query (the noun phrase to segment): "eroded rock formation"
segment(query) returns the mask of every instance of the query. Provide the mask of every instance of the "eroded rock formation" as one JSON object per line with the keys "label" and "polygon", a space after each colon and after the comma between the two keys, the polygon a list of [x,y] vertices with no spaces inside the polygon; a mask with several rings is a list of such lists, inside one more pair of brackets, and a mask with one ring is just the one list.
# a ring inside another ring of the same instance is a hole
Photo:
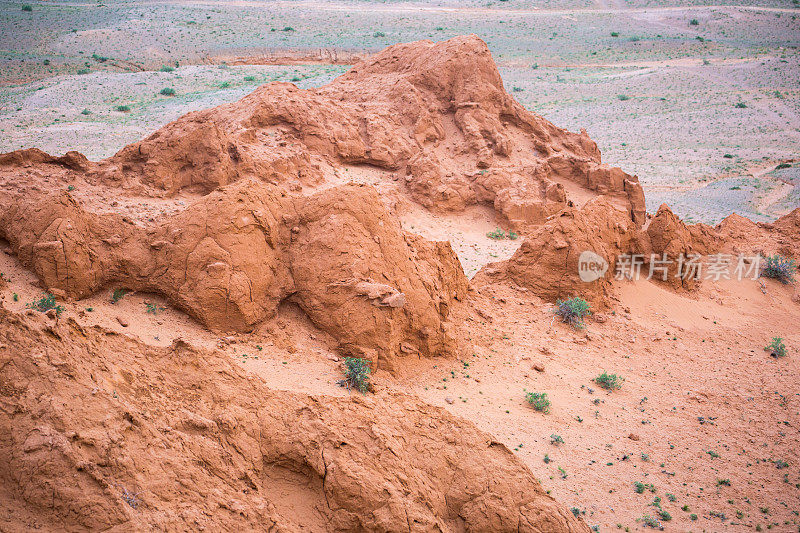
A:
{"label": "eroded rock formation", "polygon": [[84,328],[71,319],[53,322],[32,310],[30,316],[12,314],[0,306],[0,508],[3,530],[154,530],[379,531],[468,531],[589,532],[588,527],[547,495],[528,469],[509,450],[469,423],[412,397],[387,391],[371,396],[318,397],[271,390],[222,354],[197,350],[178,340],[170,348],[156,348],[100,328]]}

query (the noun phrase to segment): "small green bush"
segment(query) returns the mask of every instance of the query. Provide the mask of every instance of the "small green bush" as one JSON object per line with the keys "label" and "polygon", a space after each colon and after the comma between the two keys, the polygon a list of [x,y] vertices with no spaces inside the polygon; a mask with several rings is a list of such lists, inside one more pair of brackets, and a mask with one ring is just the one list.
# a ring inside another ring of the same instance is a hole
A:
{"label": "small green bush", "polygon": [[605,371],[593,380],[601,387],[610,390],[620,389],[624,380],[621,376],[617,376],[616,374],[609,374]]}
{"label": "small green bush", "polygon": [[621,95],[617,95],[617,98],[622,101],[626,101],[630,99],[630,96],[629,96],[625,94],[619,94]]}
{"label": "small green bush", "polygon": [[585,327],[584,318],[591,314],[589,302],[577,296],[567,300],[558,300],[556,309],[553,311],[560,317],[563,322],[571,325],[577,329],[581,329]]}
{"label": "small green bush", "polygon": [[127,289],[123,288],[120,288],[113,290],[111,297],[111,304],[115,304],[121,300],[128,292],[131,292]]}
{"label": "small green bush", "polygon": [[293,27],[289,26],[285,26],[281,31],[287,32],[291,32],[296,31]]}
{"label": "small green bush", "polygon": [[747,106],[746,104],[742,102],[739,102],[735,104],[735,107],[741,109],[747,108]]}
{"label": "small green bush", "polygon": [[537,411],[541,412],[545,414],[549,413],[551,403],[547,396],[547,393],[531,392],[526,393],[526,399],[529,404]]}
{"label": "small green bush", "polygon": [[346,357],[344,363],[345,371],[345,378],[340,384],[349,388],[354,388],[363,393],[368,392],[370,388],[369,377],[371,372],[368,361],[355,357]]}
{"label": "small green bush", "polygon": [[89,69],[79,69],[77,72],[78,75],[85,75],[90,73],[92,71]]}
{"label": "small green bush", "polygon": [[385,37],[385,33],[381,31],[377,31],[373,33],[373,37],[378,38]]}
{"label": "small green bush", "polygon": [[770,353],[774,357],[785,357],[787,354],[787,350],[782,337],[773,337],[771,342],[764,349]]}
{"label": "small green bush", "polygon": [[611,36],[614,37],[619,37],[619,32],[611,32]]}
{"label": "small green bush", "polygon": [[553,434],[550,436],[551,440],[551,444],[555,445],[559,445],[564,443],[564,439],[559,435],[557,434]]}
{"label": "small green bush", "polygon": [[174,70],[174,68],[170,66],[166,65],[161,65],[163,66],[159,69],[161,73],[162,72],[173,72]]}
{"label": "small green bush", "polygon": [[691,19],[689,23],[689,25],[695,26],[699,25],[699,20],[697,19]]}
{"label": "small green bush", "polygon": [[166,96],[174,96],[176,93],[174,89],[169,87],[160,90],[159,94]]}
{"label": "small green bush", "polygon": [[794,260],[777,254],[765,258],[765,262],[760,274],[763,277],[776,279],[782,283],[787,284],[792,283],[798,266]]}
{"label": "small green bush", "polygon": [[82,115],[87,115],[92,114],[90,113],[92,112],[87,109],[83,109],[81,112]]}
{"label": "small green bush", "polygon": [[504,239],[506,235],[504,231],[502,229],[498,228],[494,230],[493,231],[486,234],[487,237],[496,240],[500,240]]}
{"label": "small green bush", "polygon": [[125,105],[120,105],[115,107],[115,110],[119,112],[128,112],[131,110],[129,106]]}
{"label": "small green bush", "polygon": [[659,520],[657,518],[647,515],[640,518],[645,527],[650,527],[656,529],[661,529],[661,525]]}
{"label": "small green bush", "polygon": [[252,82],[256,80],[255,76],[245,76],[244,79],[244,81],[248,82]]}
{"label": "small green bush", "polygon": [[26,305],[27,308],[39,311],[44,313],[52,309],[59,315],[66,309],[62,306],[57,304],[54,296],[49,293],[45,293],[41,298]]}
{"label": "small green bush", "polygon": [[33,10],[32,6],[29,4],[23,4],[21,10],[27,12],[32,12]]}

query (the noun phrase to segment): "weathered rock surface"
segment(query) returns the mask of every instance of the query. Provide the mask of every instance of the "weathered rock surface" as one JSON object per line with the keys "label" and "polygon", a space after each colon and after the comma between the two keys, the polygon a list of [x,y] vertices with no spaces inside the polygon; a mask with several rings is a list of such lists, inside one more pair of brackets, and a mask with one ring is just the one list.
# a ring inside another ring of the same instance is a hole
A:
{"label": "weathered rock surface", "polygon": [[458,211],[477,202],[492,205],[515,229],[538,224],[567,205],[562,182],[575,182],[593,193],[616,198],[640,225],[644,220],[644,197],[637,178],[601,164],[598,146],[583,132],[576,134],[562,130],[518,104],[506,91],[486,44],[473,34],[438,43],[423,41],[393,46],[358,64],[333,82],[318,89],[302,90],[289,83],[268,83],[236,103],[188,114],[100,164],[97,174],[101,179],[131,187],[144,183],[172,196],[185,187],[207,191],[248,176],[272,183],[313,185],[342,165],[369,165],[404,173],[410,197],[430,208]]}
{"label": "weathered rock surface", "polygon": [[547,495],[527,468],[506,448],[467,422],[412,397],[396,393],[336,398],[272,391],[221,354],[196,350],[177,340],[169,349],[152,347],[99,328],[84,328],[70,318],[53,323],[41,316],[15,315],[0,307],[0,507],[3,530],[117,531],[174,530],[363,531],[468,531],[589,532],[588,527]]}
{"label": "weathered rock surface", "polygon": [[10,207],[0,215],[0,236],[7,238],[23,263],[30,264],[49,289],[77,299],[109,286],[162,294],[212,329],[247,331],[264,319],[273,317],[281,301],[292,298],[318,326],[338,339],[344,351],[390,365],[403,344],[426,356],[452,353],[456,344],[445,323],[451,303],[465,296],[469,284],[448,243],[431,243],[403,233],[396,218],[389,215],[372,187],[348,186],[331,188],[310,196],[292,197],[258,181],[244,180],[209,194],[176,215],[164,217],[158,225],[145,228],[126,223],[120,215],[89,213],[67,193],[45,194]]}

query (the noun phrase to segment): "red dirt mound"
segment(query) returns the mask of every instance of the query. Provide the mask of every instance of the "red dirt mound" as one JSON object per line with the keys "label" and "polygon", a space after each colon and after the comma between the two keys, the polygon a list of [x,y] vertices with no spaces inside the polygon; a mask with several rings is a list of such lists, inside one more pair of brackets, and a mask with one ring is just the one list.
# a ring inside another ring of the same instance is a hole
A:
{"label": "red dirt mound", "polygon": [[539,223],[566,205],[567,198],[558,185],[573,181],[595,194],[613,195],[640,224],[644,219],[644,199],[638,180],[619,170],[601,165],[598,147],[585,134],[568,133],[526,110],[505,92],[499,73],[484,42],[475,36],[465,36],[438,43],[423,41],[392,46],[356,66],[330,84],[318,89],[302,90],[289,83],[269,83],[238,102],[186,115],[140,142],[127,147],[101,165],[100,175],[106,180],[126,184],[143,183],[173,195],[183,188],[195,186],[207,191],[249,175],[269,182],[311,185],[332,174],[341,165],[365,164],[404,172],[408,193],[424,206],[457,211],[476,203],[490,203],[516,227]]}
{"label": "red dirt mound", "polygon": [[290,196],[259,182],[243,181],[209,194],[179,213],[162,217],[158,224],[143,228],[116,214],[90,213],[67,192],[29,195],[26,201],[9,207],[0,217],[0,235],[8,239],[22,262],[31,265],[49,290],[78,299],[110,286],[162,294],[213,329],[247,331],[260,321],[273,317],[281,300],[294,300],[318,326],[337,338],[346,352],[390,365],[395,356],[420,353],[427,356],[454,352],[456,344],[445,323],[452,301],[465,297],[468,283],[448,243],[431,243],[403,233],[395,217],[390,217],[371,187],[349,186],[331,188],[310,196]]}
{"label": "red dirt mound", "polygon": [[238,102],[187,115],[105,161],[94,164],[75,152],[56,158],[34,149],[0,156],[0,237],[8,240],[24,264],[35,270],[46,288],[61,297],[81,298],[111,286],[159,293],[213,329],[246,331],[274,315],[277,305],[286,298],[297,302],[318,326],[332,334],[345,351],[388,363],[401,354],[450,354],[457,350],[447,320],[450,307],[467,292],[467,282],[450,247],[403,234],[397,219],[373,190],[345,187],[339,171],[359,165],[404,174],[395,191],[431,208],[456,211],[477,203],[490,204],[512,227],[533,230],[550,218],[600,196],[635,226],[644,221],[644,197],[636,178],[601,164],[599,150],[585,134],[568,133],[526,110],[507,94],[485,43],[473,35],[438,43],[426,41],[394,46],[361,63],[327,86],[306,91],[285,83],[267,84]]}
{"label": "red dirt mound", "polygon": [[45,530],[143,530],[252,529],[282,531],[468,531],[589,532],[588,527],[547,495],[517,456],[469,423],[407,395],[388,392],[366,397],[329,398],[272,391],[221,354],[196,350],[179,341],[168,348],[156,348],[100,328],[84,328],[72,319],[55,322],[32,310],[29,316],[11,314],[0,305],[0,509],[3,531]]}

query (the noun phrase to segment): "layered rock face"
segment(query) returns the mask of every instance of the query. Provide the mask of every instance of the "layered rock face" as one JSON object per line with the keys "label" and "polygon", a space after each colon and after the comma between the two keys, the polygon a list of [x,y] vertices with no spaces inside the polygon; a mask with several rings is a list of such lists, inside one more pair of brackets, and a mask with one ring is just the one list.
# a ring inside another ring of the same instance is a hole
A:
{"label": "layered rock face", "polygon": [[599,150],[585,133],[570,133],[527,111],[507,93],[486,44],[475,36],[463,36],[439,43],[423,41],[393,46],[360,63],[332,83],[318,89],[302,90],[289,83],[274,83],[263,86],[238,102],[189,114],[138,143],[128,146],[99,167],[103,179],[132,186],[135,182],[152,186],[169,195],[189,186],[208,191],[244,177],[254,177],[267,182],[308,185],[320,182],[338,166],[364,164],[402,173],[412,198],[429,208],[457,211],[479,202],[491,205],[517,230],[541,223],[567,205],[564,182],[576,183],[591,192],[615,198],[639,225],[644,221],[644,197],[637,178],[601,164]]}
{"label": "layered rock face", "polygon": [[589,532],[588,527],[547,495],[528,469],[509,450],[465,421],[404,394],[384,392],[374,396],[318,397],[270,390],[222,354],[195,350],[179,340],[168,348],[156,348],[99,328],[84,328],[71,319],[52,322],[37,312],[28,316],[11,314],[0,306],[0,507],[4,530],[114,531],[177,530],[360,531],[466,531]]}
{"label": "layered rock face", "polygon": [[9,207],[0,217],[0,227],[22,261],[31,264],[47,287],[80,298],[110,285],[163,294],[212,329],[246,331],[265,319],[273,317],[282,300],[294,300],[318,326],[334,335],[344,351],[390,367],[395,356],[410,354],[434,355],[452,353],[456,344],[445,323],[452,301],[465,297],[468,283],[452,251],[447,243],[431,243],[404,233],[395,217],[390,217],[373,188],[353,185],[331,188],[309,196],[290,196],[259,182],[243,180],[213,192],[175,215],[164,217],[157,226],[145,227],[127,223],[120,215],[90,213],[67,193],[42,194]]}
{"label": "layered rock face", "polygon": [[[621,215],[621,223],[639,225],[644,221],[644,197],[636,178],[601,164],[599,151],[587,135],[566,132],[524,109],[506,93],[486,45],[473,35],[438,43],[424,41],[394,46],[359,64],[327,86],[306,91],[282,82],[265,85],[238,102],[189,114],[104,161],[94,164],[76,152],[55,158],[34,149],[0,155],[0,237],[8,240],[21,260],[38,274],[46,289],[62,297],[81,298],[111,286],[159,293],[212,329],[247,331],[274,315],[279,303],[288,299],[297,302],[316,325],[333,335],[344,351],[390,367],[397,356],[453,354],[456,349],[448,312],[466,294],[468,283],[448,243],[431,243],[403,232],[396,215],[372,188],[348,186],[340,171],[362,167],[391,171],[398,181],[396,193],[435,210],[458,211],[475,204],[488,204],[513,228],[532,232],[564,211],[575,212],[590,198],[601,197]],[[571,199],[566,190],[582,191]]]}

